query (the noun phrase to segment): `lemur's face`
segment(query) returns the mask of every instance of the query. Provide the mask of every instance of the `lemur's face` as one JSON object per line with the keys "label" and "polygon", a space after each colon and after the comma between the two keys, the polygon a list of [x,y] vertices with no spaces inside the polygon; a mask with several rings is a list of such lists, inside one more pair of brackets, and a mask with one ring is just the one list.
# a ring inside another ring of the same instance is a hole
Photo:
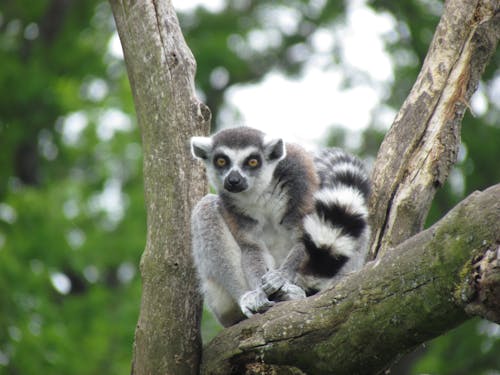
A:
{"label": "lemur's face", "polygon": [[191,142],[191,149],[194,156],[204,161],[207,168],[207,175],[212,186],[216,189],[218,193],[225,192],[233,194],[241,193],[258,194],[264,191],[269,185],[278,162],[285,157],[285,147],[282,139],[272,139],[267,137],[262,133],[253,129],[243,128],[235,128],[221,131],[212,137],[192,137]]}
{"label": "lemur's face", "polygon": [[207,171],[212,185],[220,192],[224,190],[230,193],[238,193],[253,190],[254,186],[268,185],[274,169],[264,158],[261,152],[256,147],[249,147],[242,149],[232,149],[222,146],[216,148],[213,152],[210,159],[212,167],[208,167]]}

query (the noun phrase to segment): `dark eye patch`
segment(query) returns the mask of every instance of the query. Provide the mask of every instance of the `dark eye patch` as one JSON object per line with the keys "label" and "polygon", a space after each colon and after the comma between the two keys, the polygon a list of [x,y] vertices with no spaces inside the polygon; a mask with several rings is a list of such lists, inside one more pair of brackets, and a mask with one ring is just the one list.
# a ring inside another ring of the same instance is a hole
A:
{"label": "dark eye patch", "polygon": [[219,154],[214,155],[213,162],[214,166],[219,169],[224,169],[229,167],[231,163],[229,157],[226,155],[221,153]]}
{"label": "dark eye patch", "polygon": [[[260,167],[262,164],[262,159],[260,155],[261,154],[251,154],[245,159],[243,164],[243,168],[251,169],[255,169]],[[251,161],[257,161],[256,165],[252,165]]]}

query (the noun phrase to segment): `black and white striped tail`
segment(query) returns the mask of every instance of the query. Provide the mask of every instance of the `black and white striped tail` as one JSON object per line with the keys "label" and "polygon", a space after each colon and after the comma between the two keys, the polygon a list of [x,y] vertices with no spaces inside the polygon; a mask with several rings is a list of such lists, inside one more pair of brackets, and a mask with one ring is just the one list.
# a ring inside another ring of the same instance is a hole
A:
{"label": "black and white striped tail", "polygon": [[332,277],[341,269],[346,268],[348,272],[361,268],[365,260],[370,230],[368,223],[368,215],[367,202],[370,191],[369,177],[362,162],[355,157],[339,149],[325,149],[315,157],[315,164],[320,181],[319,189],[314,195],[314,211],[304,218],[304,241],[309,258],[309,269],[319,276]]}

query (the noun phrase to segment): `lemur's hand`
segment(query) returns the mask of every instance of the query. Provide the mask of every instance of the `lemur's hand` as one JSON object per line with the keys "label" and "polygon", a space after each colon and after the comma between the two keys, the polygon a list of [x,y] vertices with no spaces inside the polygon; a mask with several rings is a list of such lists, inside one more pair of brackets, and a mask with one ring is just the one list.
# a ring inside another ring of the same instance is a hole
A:
{"label": "lemur's hand", "polygon": [[274,294],[280,290],[288,281],[287,281],[279,270],[271,270],[262,276],[262,289],[268,297]]}
{"label": "lemur's hand", "polygon": [[266,273],[262,278],[262,289],[268,297],[272,297],[273,300],[279,301],[283,301],[301,299],[306,297],[305,293],[303,289],[293,284],[286,279],[279,270],[271,270]]}
{"label": "lemur's hand", "polygon": [[266,311],[276,303],[269,300],[264,292],[260,288],[258,289],[247,292],[240,297],[239,301],[239,305],[241,310],[245,316],[250,317],[257,313],[262,313]]}

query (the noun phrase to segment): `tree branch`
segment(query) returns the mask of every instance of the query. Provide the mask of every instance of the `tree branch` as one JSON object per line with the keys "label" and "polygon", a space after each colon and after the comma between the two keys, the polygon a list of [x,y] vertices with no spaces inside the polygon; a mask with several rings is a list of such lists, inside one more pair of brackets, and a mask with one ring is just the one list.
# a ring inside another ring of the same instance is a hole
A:
{"label": "tree branch", "polygon": [[110,0],[117,27],[122,44],[139,124],[141,128],[144,159],[144,180],[147,215],[147,244],[141,260],[141,272],[143,284],[140,314],[135,334],[132,374],[194,374],[198,372],[201,343],[199,332],[199,323],[201,312],[201,299],[198,292],[197,281],[191,256],[189,231],[191,210],[194,204],[206,192],[205,178],[201,167],[194,163],[189,152],[188,140],[194,133],[207,134],[211,111],[195,98],[194,87],[195,61],[183,38],[171,1],[149,0],[128,1],[124,0]]}
{"label": "tree branch", "polygon": [[482,192],[476,192],[463,201],[434,226],[406,241],[377,260],[367,264],[363,270],[348,277],[332,289],[306,300],[282,303],[267,312],[225,330],[205,348],[202,374],[253,373],[255,366],[286,365],[284,373],[331,374],[354,374],[375,373],[382,370],[400,354],[456,326],[468,318],[465,312],[477,314],[500,323],[500,184]]}
{"label": "tree branch", "polygon": [[460,142],[460,125],[470,98],[477,87],[480,77],[500,38],[500,6],[497,0],[450,0],[445,2],[445,9],[435,33],[429,51],[417,80],[399,112],[379,151],[373,173],[373,192],[370,203],[373,232],[371,253],[373,259],[421,230],[436,190],[444,183],[456,159]]}

